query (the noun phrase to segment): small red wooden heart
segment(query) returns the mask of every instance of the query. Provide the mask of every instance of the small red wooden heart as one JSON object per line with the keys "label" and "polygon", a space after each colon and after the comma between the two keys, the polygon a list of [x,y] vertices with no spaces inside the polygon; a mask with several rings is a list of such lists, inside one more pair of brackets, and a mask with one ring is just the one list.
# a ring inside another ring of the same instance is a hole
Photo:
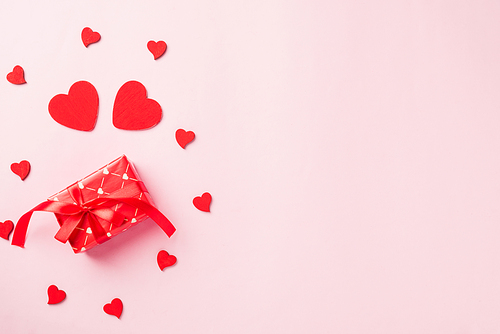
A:
{"label": "small red wooden heart", "polygon": [[167,48],[167,46],[165,42],[164,41],[160,41],[156,42],[152,40],[147,43],[147,47],[149,51],[153,54],[155,60],[162,56],[166,50]]}
{"label": "small red wooden heart", "polygon": [[196,197],[192,200],[194,205],[198,210],[206,212],[210,212],[210,206],[212,199],[211,194],[207,192],[206,192],[200,196]]}
{"label": "small red wooden heart", "polygon": [[165,268],[173,265],[177,262],[177,258],[173,255],[169,255],[168,251],[162,250],[158,253],[157,258],[157,262],[159,266],[160,270],[164,271],[162,270]]}
{"label": "small red wooden heart", "polygon": [[128,81],[119,90],[116,96],[113,109],[113,123],[116,128],[127,130],[139,130],[148,129],[155,126],[162,119],[162,110],[160,105],[155,100],[147,98],[147,92],[145,87],[140,82],[134,81]]}
{"label": "small red wooden heart", "polygon": [[179,145],[184,149],[187,144],[194,140],[195,136],[194,132],[190,131],[186,131],[182,129],[178,129],[175,134],[176,139]]}
{"label": "small red wooden heart", "polygon": [[100,40],[101,36],[98,32],[94,32],[91,28],[87,27],[83,29],[81,35],[82,41],[86,48],[89,45],[97,42]]}
{"label": "small red wooden heart", "polygon": [[6,78],[10,83],[18,85],[23,84],[27,83],[26,82],[24,78],[24,71],[22,67],[18,65],[14,67],[12,72],[8,73]]}
{"label": "small red wooden heart", "polygon": [[9,236],[12,231],[14,227],[13,221],[7,220],[4,223],[0,222],[0,237],[4,238],[5,240],[9,240]]}
{"label": "small red wooden heart", "polygon": [[95,87],[90,83],[86,81],[80,81],[73,84],[70,88],[68,94],[59,94],[55,96],[50,100],[48,108],[50,114],[53,119],[60,124],[70,128],[82,131],[91,131],[95,126],[98,113],[99,98]]}
{"label": "small red wooden heart", "polygon": [[66,298],[66,294],[65,291],[61,290],[55,285],[51,285],[48,289],[48,304],[57,304],[61,302]]}
{"label": "small red wooden heart", "polygon": [[23,180],[26,178],[30,171],[30,163],[26,160],[24,160],[18,163],[12,163],[11,166],[11,171],[17,175]]}
{"label": "small red wooden heart", "polygon": [[104,305],[103,309],[106,314],[117,316],[115,317],[120,318],[123,309],[123,305],[122,301],[118,298],[116,298],[112,300],[111,303]]}

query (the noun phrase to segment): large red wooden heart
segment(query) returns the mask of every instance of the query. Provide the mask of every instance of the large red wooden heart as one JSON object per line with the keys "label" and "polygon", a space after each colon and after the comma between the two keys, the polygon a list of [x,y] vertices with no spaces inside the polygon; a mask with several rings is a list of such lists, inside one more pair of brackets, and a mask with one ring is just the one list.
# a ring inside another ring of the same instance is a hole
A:
{"label": "large red wooden heart", "polygon": [[22,67],[18,65],[14,67],[12,72],[8,73],[6,78],[10,83],[18,85],[26,83],[25,79],[24,78],[24,71]]}
{"label": "large red wooden heart", "polygon": [[97,42],[100,40],[101,36],[98,32],[94,32],[91,28],[87,27],[83,29],[81,35],[82,41],[86,48],[89,45]]}
{"label": "large red wooden heart", "polygon": [[57,304],[61,302],[66,298],[66,294],[65,291],[61,290],[55,285],[51,285],[48,289],[48,304]]}
{"label": "large red wooden heart", "polygon": [[164,267],[165,268],[173,265],[176,263],[177,259],[174,255],[170,255],[167,251],[163,250],[162,250],[158,253],[157,257],[157,261],[158,265],[163,272]]}
{"label": "large red wooden heart", "polygon": [[97,92],[94,86],[90,83],[86,81],[80,81],[75,83],[70,87],[68,95],[64,94],[59,94],[55,96],[50,100],[48,108],[51,116],[54,120],[60,124],[70,128],[82,131],[90,131],[94,129],[96,123],[98,111],[99,100]]}
{"label": "large red wooden heart", "polygon": [[156,42],[151,40],[147,43],[147,47],[149,51],[153,54],[155,60],[162,56],[166,50],[167,48],[167,46],[165,42],[164,41],[160,41]]}
{"label": "large red wooden heart", "polygon": [[23,180],[26,178],[30,171],[30,163],[26,160],[24,160],[18,163],[12,163],[11,166],[11,171],[17,175]]}
{"label": "large red wooden heart", "polygon": [[183,129],[178,129],[175,134],[176,140],[180,146],[184,149],[187,144],[194,140],[195,136],[194,132],[190,131],[187,131],[187,132]]}
{"label": "large red wooden heart", "polygon": [[147,98],[147,93],[145,88],[140,82],[134,81],[128,81],[119,90],[116,96],[113,109],[113,123],[116,128],[127,130],[139,130],[148,129],[155,126],[162,119],[162,110],[160,105],[155,100]]}
{"label": "large red wooden heart", "polygon": [[211,194],[207,192],[206,192],[200,196],[196,197],[192,200],[194,205],[198,210],[206,212],[210,212],[210,206],[212,199]]}
{"label": "large red wooden heart", "polygon": [[106,314],[117,316],[115,317],[120,318],[123,309],[123,305],[122,301],[118,298],[116,298],[112,300],[111,303],[104,305],[103,309]]}
{"label": "large red wooden heart", "polygon": [[9,240],[9,236],[12,231],[14,227],[13,221],[7,220],[4,223],[0,222],[0,237],[4,238],[5,240]]}

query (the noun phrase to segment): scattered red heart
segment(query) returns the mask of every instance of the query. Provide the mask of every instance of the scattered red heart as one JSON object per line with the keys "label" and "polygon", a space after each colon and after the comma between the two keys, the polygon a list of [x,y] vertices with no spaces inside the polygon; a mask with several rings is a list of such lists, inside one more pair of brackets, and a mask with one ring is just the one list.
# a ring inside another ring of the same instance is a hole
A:
{"label": "scattered red heart", "polygon": [[165,42],[164,41],[160,41],[156,42],[152,40],[147,43],[147,47],[149,51],[153,54],[155,60],[162,56],[165,52],[167,48],[167,46]]}
{"label": "scattered red heart", "polygon": [[162,272],[164,268],[174,265],[177,261],[177,259],[174,255],[170,255],[167,251],[163,250],[162,250],[158,253],[157,258],[157,262],[159,267]]}
{"label": "scattered red heart", "polygon": [[112,300],[111,303],[104,305],[103,309],[106,314],[117,316],[115,317],[120,318],[123,309],[123,305],[122,301],[118,298],[116,298]]}
{"label": "scattered red heart", "polygon": [[198,210],[206,212],[210,212],[210,206],[212,199],[212,197],[210,193],[206,192],[200,196],[196,197],[192,200],[194,205]]}
{"label": "scattered red heart", "polygon": [[11,171],[17,175],[23,180],[26,178],[30,171],[30,163],[26,160],[24,160],[19,163],[12,163],[11,166]]}
{"label": "scattered red heart", "polygon": [[91,28],[87,27],[83,29],[81,35],[82,41],[86,48],[89,45],[97,42],[100,40],[101,36],[98,32],[94,32]]}
{"label": "scattered red heart", "polygon": [[94,129],[96,123],[98,111],[99,99],[96,89],[92,84],[86,81],[78,81],[70,87],[68,95],[64,94],[59,94],[55,96],[50,100],[48,108],[51,116],[54,120],[60,124],[70,128],[82,131],[90,131]]}
{"label": "scattered red heart", "polygon": [[63,301],[66,297],[66,293],[62,290],[58,289],[59,288],[55,285],[51,285],[48,289],[48,304],[57,304]]}
{"label": "scattered red heart", "polygon": [[12,231],[14,227],[13,221],[7,220],[4,223],[0,222],[0,237],[4,238],[5,240],[9,240],[9,236]]}
{"label": "scattered red heart", "polygon": [[175,134],[176,140],[180,146],[184,149],[187,144],[194,140],[195,136],[194,132],[190,131],[186,131],[182,129],[178,129]]}
{"label": "scattered red heart", "polygon": [[12,72],[8,73],[6,78],[10,83],[18,85],[26,83],[25,79],[24,78],[24,71],[22,67],[18,65],[14,67]]}
{"label": "scattered red heart", "polygon": [[147,92],[145,87],[140,82],[134,81],[129,81],[122,85],[116,96],[113,109],[113,123],[116,128],[127,130],[140,130],[152,128],[162,119],[162,110],[160,105],[155,100],[147,98]]}

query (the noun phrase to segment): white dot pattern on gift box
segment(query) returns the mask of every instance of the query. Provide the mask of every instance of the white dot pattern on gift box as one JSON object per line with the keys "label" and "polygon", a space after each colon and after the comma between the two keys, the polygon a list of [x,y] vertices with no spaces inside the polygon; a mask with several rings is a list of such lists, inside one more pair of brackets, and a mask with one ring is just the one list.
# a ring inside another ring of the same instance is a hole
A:
{"label": "white dot pattern on gift box", "polygon": [[[122,183],[121,188],[123,188],[126,182],[138,182],[138,179],[130,178],[127,173],[130,166],[131,165],[127,165],[125,171],[122,175],[111,172],[108,170],[107,166],[102,169],[102,173],[101,186],[97,189],[85,187],[82,181],[77,182],[79,188],[97,192],[99,198],[99,195],[110,195],[102,189],[105,181],[106,177],[118,177],[122,179]],[[80,251],[85,251],[89,235],[91,236],[92,231],[90,227],[85,231],[87,234],[84,241],[83,246]],[[110,233],[113,226],[111,224],[107,233],[108,238],[113,235]],[[137,222],[136,218],[131,218],[131,225]],[[139,195],[138,199],[142,199],[144,193],[142,191]],[[137,208],[134,215],[137,216],[138,212]],[[114,210],[116,211],[119,205],[116,205]],[[58,200],[57,197],[54,197],[54,200]],[[123,231],[127,231],[126,227]],[[84,229],[76,228],[79,229],[83,231]]]}

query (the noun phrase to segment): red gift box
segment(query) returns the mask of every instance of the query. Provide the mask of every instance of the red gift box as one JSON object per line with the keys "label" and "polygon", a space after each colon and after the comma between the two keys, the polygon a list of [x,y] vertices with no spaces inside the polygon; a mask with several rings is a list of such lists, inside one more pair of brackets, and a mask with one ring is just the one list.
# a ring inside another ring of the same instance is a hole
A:
{"label": "red gift box", "polygon": [[169,237],[175,232],[175,228],[165,216],[156,208],[150,195],[131,162],[124,155],[52,196],[46,201],[40,204],[21,217],[16,225],[13,237],[12,244],[23,247],[29,222],[34,211],[46,211],[54,213],[60,226],[55,238],[64,243],[68,240],[75,254],[86,251],[107,240],[148,218],[152,218],[164,231]]}

